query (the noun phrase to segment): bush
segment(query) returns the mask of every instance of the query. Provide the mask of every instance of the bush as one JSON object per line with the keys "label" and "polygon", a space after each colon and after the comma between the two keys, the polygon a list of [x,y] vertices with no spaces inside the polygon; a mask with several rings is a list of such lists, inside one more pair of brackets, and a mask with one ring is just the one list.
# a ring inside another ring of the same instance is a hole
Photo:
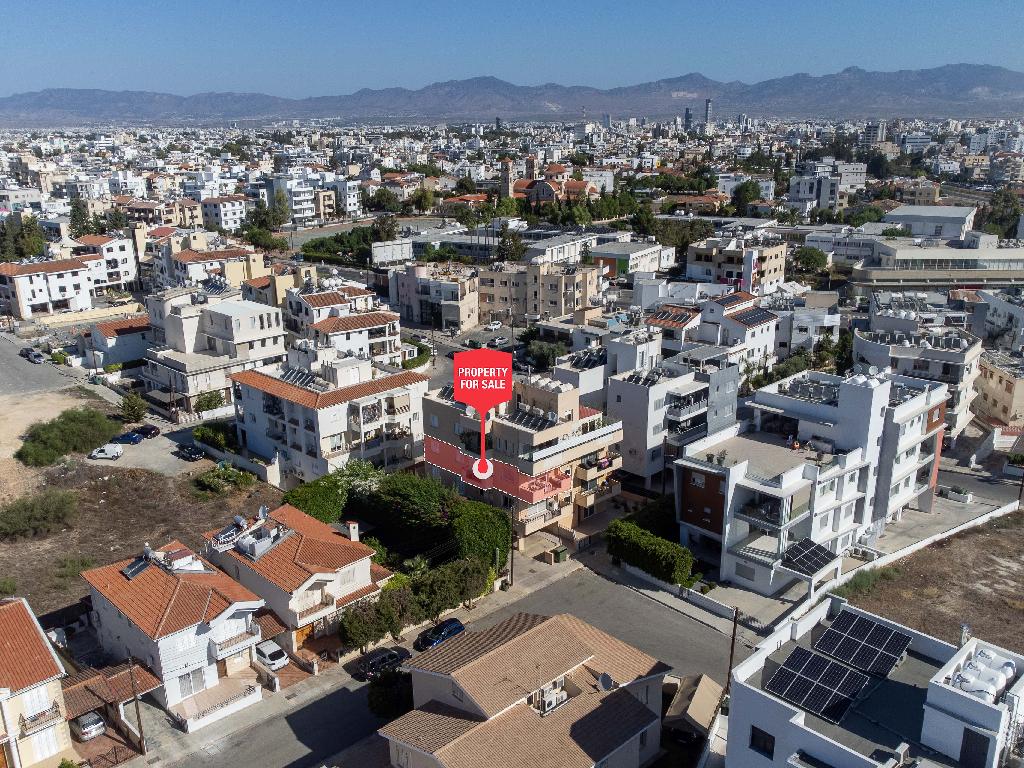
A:
{"label": "bush", "polygon": [[361,649],[383,638],[387,631],[379,615],[377,604],[363,601],[347,608],[342,615],[339,627],[339,632],[342,643],[347,647]]}
{"label": "bush", "polygon": [[106,373],[111,373],[120,372],[123,367],[122,363],[111,363],[103,365],[103,371]]}
{"label": "bush", "polygon": [[475,557],[486,565],[503,568],[507,558],[512,533],[509,515],[505,511],[485,503],[463,499],[458,502],[452,513],[452,531],[458,547],[458,556],[462,558]]}
{"label": "bush", "polygon": [[213,422],[197,426],[192,429],[192,436],[194,441],[203,443],[221,451],[237,452],[238,446],[236,429],[232,422]]}
{"label": "bush", "polygon": [[134,423],[141,422],[145,416],[148,410],[146,402],[140,395],[134,392],[130,392],[123,396],[120,404],[122,419],[127,423]]}
{"label": "bush", "polygon": [[92,567],[95,565],[95,561],[89,557],[75,556],[65,556],[58,561],[57,577],[60,579],[66,579],[77,578],[83,571]]}
{"label": "bush", "polygon": [[0,580],[0,597],[7,597],[15,594],[17,587],[15,579],[11,577],[2,577]]}
{"label": "bush", "polygon": [[967,491],[964,487],[957,485],[952,485],[949,489],[951,492],[960,495],[966,495]]}
{"label": "bush", "polygon": [[391,554],[385,545],[378,539],[372,536],[366,536],[361,538],[361,542],[375,551],[371,559],[373,563],[387,567],[391,559]]}
{"label": "bush", "polygon": [[417,342],[412,342],[418,351],[417,356],[408,360],[402,361],[402,367],[407,370],[417,368],[427,363],[431,357],[431,350],[427,345]]}
{"label": "bush", "polygon": [[661,538],[645,530],[634,522],[620,519],[612,522],[606,532],[607,549],[610,555],[638,568],[660,580],[673,584],[681,584],[689,586],[693,561],[692,554],[685,548],[676,542]]}
{"label": "bush", "polygon": [[254,484],[256,477],[250,473],[230,466],[218,466],[198,476],[193,482],[196,488],[202,491],[220,494],[232,488],[241,489],[247,488]]}
{"label": "bush", "polygon": [[310,482],[302,484],[287,492],[283,498],[284,502],[325,523],[333,523],[338,521],[347,502],[348,492],[348,484],[343,470],[339,470]]}
{"label": "bush", "polygon": [[368,700],[368,706],[372,713],[381,719],[392,720],[405,714],[413,709],[413,690],[411,676],[408,672],[394,671],[386,671],[370,681],[367,692]]}
{"label": "bush", "polygon": [[67,364],[68,354],[63,350],[60,349],[52,351],[50,356],[51,360],[54,364],[63,365]]}
{"label": "bush", "polygon": [[201,413],[207,411],[214,410],[221,407],[225,404],[223,396],[220,391],[209,391],[201,394],[197,397],[194,403],[193,408],[196,413]]}
{"label": "bush", "polygon": [[675,516],[674,501],[673,496],[663,496],[648,503],[625,519],[633,521],[640,527],[659,537],[671,540],[679,535],[679,526]]}
{"label": "bush", "polygon": [[405,472],[396,472],[382,477],[375,495],[375,511],[381,523],[388,523],[414,531],[435,530],[447,526],[452,511],[460,499],[452,490],[438,480]]}
{"label": "bush", "polygon": [[1007,459],[1010,464],[1016,466],[1024,466],[1024,454],[1020,453],[1015,453],[1008,455]]}
{"label": "bush", "polygon": [[29,430],[24,442],[14,456],[28,466],[49,466],[70,452],[86,453],[106,443],[120,431],[118,425],[97,410],[87,407],[67,410],[51,421],[35,424]]}
{"label": "bush", "polygon": [[23,537],[43,536],[63,527],[72,520],[76,510],[77,499],[71,491],[46,490],[36,494],[18,499],[0,510],[0,539],[9,539]]}
{"label": "bush", "polygon": [[475,558],[471,558],[451,562],[427,571],[412,580],[412,590],[423,616],[435,620],[446,610],[457,608],[462,602],[469,601],[483,594],[486,587],[488,567]]}
{"label": "bush", "polygon": [[901,570],[893,565],[869,570],[860,570],[845,584],[833,590],[832,594],[841,597],[848,598],[863,597],[869,594],[879,582],[896,580],[900,576]]}
{"label": "bush", "polygon": [[394,588],[382,590],[380,598],[376,605],[377,614],[380,627],[397,641],[401,638],[403,627],[418,623],[422,620],[422,613],[410,586],[407,584]]}

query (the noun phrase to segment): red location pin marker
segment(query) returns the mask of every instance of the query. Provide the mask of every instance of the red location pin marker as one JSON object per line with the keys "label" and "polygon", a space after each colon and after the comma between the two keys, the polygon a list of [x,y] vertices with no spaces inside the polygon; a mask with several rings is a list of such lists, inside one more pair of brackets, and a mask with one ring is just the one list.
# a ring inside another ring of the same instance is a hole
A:
{"label": "red location pin marker", "polygon": [[479,479],[487,479],[494,471],[493,463],[486,459],[486,415],[489,410],[512,399],[512,357],[510,353],[487,349],[478,349],[459,353],[454,356],[454,399],[475,408],[480,418],[480,458],[473,466],[473,473]]}

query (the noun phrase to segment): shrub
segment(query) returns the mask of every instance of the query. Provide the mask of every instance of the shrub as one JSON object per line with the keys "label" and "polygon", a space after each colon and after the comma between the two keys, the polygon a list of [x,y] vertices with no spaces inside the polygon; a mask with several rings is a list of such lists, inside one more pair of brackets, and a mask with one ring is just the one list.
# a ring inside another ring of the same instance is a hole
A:
{"label": "shrub", "polygon": [[249,487],[255,482],[255,476],[245,471],[229,466],[218,466],[198,476],[193,482],[197,489],[213,493],[222,493],[232,488],[241,489]]}
{"label": "shrub", "polygon": [[127,423],[136,423],[142,421],[148,409],[146,402],[140,395],[134,392],[130,392],[123,396],[120,404],[122,419]]}
{"label": "shrub", "polygon": [[86,453],[107,442],[119,432],[119,426],[97,410],[86,407],[66,411],[50,421],[33,425],[29,430],[23,444],[15,454],[16,458],[29,466],[47,466],[71,452]]}
{"label": "shrub", "polygon": [[65,556],[58,561],[57,578],[64,579],[77,578],[83,570],[93,567],[95,564],[94,560],[88,557],[78,556]]}
{"label": "shrub", "polygon": [[382,629],[391,635],[394,640],[399,641],[404,627],[417,623],[422,620],[422,613],[410,586],[406,585],[383,590],[379,600],[376,605],[378,620]]}
{"label": "shrub", "polygon": [[381,719],[392,720],[405,714],[412,710],[414,703],[411,676],[408,672],[394,671],[386,671],[370,681],[367,693],[368,698],[367,703],[372,713]]}
{"label": "shrub", "polygon": [[499,508],[481,502],[462,499],[457,504],[452,513],[452,531],[458,547],[459,558],[475,557],[486,565],[504,567],[507,558],[511,537],[511,522],[508,514]]}
{"label": "shrub", "polygon": [[382,477],[375,495],[375,512],[381,522],[415,531],[427,529],[438,529],[447,526],[452,511],[460,498],[449,488],[436,479],[405,472],[396,472]]}
{"label": "shrub", "polygon": [[640,527],[661,538],[670,539],[679,535],[679,527],[675,516],[674,501],[673,496],[667,495],[659,498],[648,503],[624,519],[633,521]]}
{"label": "shrub", "polygon": [[33,495],[16,500],[0,510],[0,539],[40,536],[48,534],[67,525],[73,518],[76,509],[77,499],[71,491],[45,490]]}
{"label": "shrub", "polygon": [[378,613],[377,604],[368,602],[360,602],[347,608],[341,618],[339,629],[341,641],[346,647],[363,649],[368,645],[382,639],[387,631]]}
{"label": "shrub", "polygon": [[957,485],[952,485],[949,489],[951,492],[960,495],[965,495],[968,493],[964,487]]}
{"label": "shrub", "polygon": [[67,364],[68,354],[63,350],[60,349],[52,351],[50,356],[51,360],[54,364],[63,365]]}
{"label": "shrub", "polygon": [[212,422],[207,424],[199,425],[192,429],[193,440],[208,445],[221,451],[237,452],[238,447],[236,430],[234,424],[230,422]]}
{"label": "shrub", "polygon": [[11,577],[2,577],[0,580],[0,597],[7,597],[15,594],[17,587],[15,579]]}
{"label": "shrub", "polygon": [[425,572],[412,580],[412,591],[423,616],[435,620],[446,610],[457,608],[460,603],[471,600],[482,595],[486,587],[488,572],[488,567],[475,558],[468,558],[451,562]]}
{"label": "shrub", "polygon": [[372,536],[366,536],[361,539],[362,543],[374,550],[374,554],[372,557],[372,562],[386,567],[391,559],[391,554],[385,545],[378,539]]}
{"label": "shrub", "polygon": [[216,409],[221,407],[225,404],[223,396],[220,391],[211,391],[200,394],[196,399],[193,408],[196,413],[200,413]]}
{"label": "shrub", "polygon": [[347,502],[348,492],[348,483],[343,470],[339,470],[310,482],[302,484],[287,492],[283,497],[283,501],[294,506],[312,517],[326,523],[337,522]]}
{"label": "shrub", "polygon": [[1007,459],[1010,464],[1016,466],[1024,466],[1024,454],[1020,453],[1015,453],[1008,455]]}
{"label": "shrub", "polygon": [[106,373],[113,373],[121,371],[123,367],[122,363],[111,363],[103,365],[103,371]]}
{"label": "shrub", "polygon": [[692,554],[678,543],[656,536],[642,528],[634,522],[620,519],[612,522],[606,532],[607,549],[610,555],[638,568],[660,580],[674,584],[683,584],[689,586],[693,561]]}
{"label": "shrub", "polygon": [[879,582],[890,581],[897,579],[901,572],[899,568],[894,566],[888,566],[869,570],[860,570],[845,584],[833,590],[832,593],[837,596],[847,598],[863,597],[869,594]]}
{"label": "shrub", "polygon": [[406,370],[417,368],[427,363],[431,357],[431,352],[430,347],[419,342],[410,342],[417,348],[418,354],[413,358],[403,361],[402,366]]}

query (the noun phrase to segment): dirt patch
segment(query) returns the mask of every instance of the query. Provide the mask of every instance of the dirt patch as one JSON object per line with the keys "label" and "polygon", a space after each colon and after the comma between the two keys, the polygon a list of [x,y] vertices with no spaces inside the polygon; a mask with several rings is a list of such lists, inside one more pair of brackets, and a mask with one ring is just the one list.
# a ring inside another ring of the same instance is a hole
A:
{"label": "dirt patch", "polygon": [[1024,512],[1016,512],[926,548],[898,562],[899,575],[891,581],[880,581],[865,595],[852,598],[852,602],[863,608],[954,644],[960,640],[960,623],[970,624],[974,636],[1019,653],[1024,653],[1024,638],[1019,631],[1024,622],[1024,551],[1020,543],[1024,532]]}
{"label": "dirt patch", "polygon": [[12,457],[22,443],[22,437],[32,424],[54,418],[67,409],[88,405],[107,413],[112,412],[112,406],[85,390],[72,387],[61,391],[0,396],[0,413],[4,414],[0,422],[0,505],[37,489],[45,473],[44,468],[27,467]]}
{"label": "dirt patch", "polygon": [[201,546],[203,532],[226,524],[234,514],[253,514],[263,503],[273,508],[281,503],[281,492],[261,482],[246,490],[208,498],[197,497],[190,481],[195,474],[212,466],[209,462],[198,463],[194,471],[179,477],[169,477],[146,470],[89,465],[79,459],[39,472],[37,485],[74,490],[78,499],[78,511],[72,527],[42,539],[0,542],[0,574],[16,579],[18,594],[27,597],[36,613],[43,613],[72,604],[88,592],[81,577],[59,574],[64,558],[74,558],[101,565],[130,557],[140,552],[145,542],[157,547],[175,538],[192,547]]}

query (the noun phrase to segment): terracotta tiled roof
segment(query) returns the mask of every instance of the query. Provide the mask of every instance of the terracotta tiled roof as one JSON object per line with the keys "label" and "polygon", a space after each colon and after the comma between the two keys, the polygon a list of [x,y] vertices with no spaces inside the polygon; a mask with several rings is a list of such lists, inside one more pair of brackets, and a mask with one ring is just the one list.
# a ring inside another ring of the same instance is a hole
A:
{"label": "terracotta tiled roof", "polygon": [[[224,553],[289,594],[318,574],[334,573],[348,565],[371,556],[374,550],[360,542],[353,542],[332,527],[307,515],[291,505],[286,504],[269,513],[269,518],[290,529],[290,533],[254,561],[233,548]],[[203,535],[209,541],[218,531],[210,531]],[[371,585],[368,595],[379,589],[376,585]]]}
{"label": "terracotta tiled roof", "polygon": [[317,308],[327,307],[347,303],[353,298],[374,295],[372,291],[354,286],[343,286],[338,289],[326,292],[307,294],[302,294],[301,298],[312,307]]}
{"label": "terracotta tiled roof", "polygon": [[106,235],[84,234],[75,239],[82,245],[91,246],[101,246],[113,241],[115,239]]}
{"label": "terracotta tiled roof", "polygon": [[253,253],[245,249],[237,248],[230,248],[221,250],[207,251],[198,251],[191,249],[185,249],[173,255],[173,260],[183,263],[201,263],[247,257]]}
{"label": "terracotta tiled roof", "polygon": [[170,226],[161,226],[153,229],[148,232],[148,236],[152,238],[162,238],[174,234],[177,228]]}
{"label": "terracotta tiled roof", "polygon": [[62,675],[64,670],[57,660],[48,640],[39,626],[26,601],[21,598],[0,599],[0,687],[16,692]]}
{"label": "terracotta tiled roof", "polygon": [[254,619],[260,628],[262,640],[271,639],[286,631],[287,627],[271,609],[267,608],[262,608],[255,614]]}
{"label": "terracotta tiled roof", "polygon": [[[159,687],[162,683],[148,668],[135,662],[130,674],[127,662],[118,665],[99,669],[87,667],[68,676],[61,681],[65,701],[66,717],[72,719],[100,708],[107,704],[118,704],[131,700],[137,691],[140,696]],[[134,677],[134,691],[131,683]]]}
{"label": "terracotta tiled roof", "polygon": [[661,305],[654,310],[652,314],[647,316],[645,323],[662,328],[685,329],[700,313],[697,309],[676,305]]}
{"label": "terracotta tiled roof", "polygon": [[364,397],[374,395],[418,383],[428,381],[430,377],[410,371],[384,376],[358,384],[322,392],[318,392],[285,382],[278,378],[255,370],[249,370],[233,374],[230,378],[237,383],[254,388],[266,393],[308,408],[317,409],[327,408]]}
{"label": "terracotta tiled roof", "polygon": [[313,329],[325,334],[355,331],[381,326],[400,319],[399,314],[388,312],[368,312],[364,313],[341,316],[332,316],[312,325]]}
{"label": "terracotta tiled roof", "polygon": [[0,275],[16,276],[46,273],[55,273],[82,270],[87,268],[86,264],[76,258],[45,261],[27,264],[9,263],[0,264]]}
{"label": "terracotta tiled roof", "polygon": [[557,163],[550,163],[544,170],[545,173],[549,173],[553,174],[560,173],[565,173],[567,169],[565,166]]}
{"label": "terracotta tiled roof", "polygon": [[[207,568],[206,572],[172,571],[153,563],[130,581],[121,571],[133,561],[126,560],[86,571],[81,574],[88,583],[149,637],[157,639],[213,619],[237,602],[258,602],[260,598],[196,555]],[[180,542],[174,541],[159,549],[170,557],[193,554]]]}
{"label": "terracotta tiled roof", "polygon": [[114,321],[99,323],[95,326],[96,330],[105,337],[109,338],[143,332],[150,329],[150,321],[148,313],[137,317],[123,319]]}
{"label": "terracotta tiled roof", "polygon": [[270,287],[271,283],[271,278],[268,276],[264,276],[243,281],[243,284],[256,289],[265,289]]}

